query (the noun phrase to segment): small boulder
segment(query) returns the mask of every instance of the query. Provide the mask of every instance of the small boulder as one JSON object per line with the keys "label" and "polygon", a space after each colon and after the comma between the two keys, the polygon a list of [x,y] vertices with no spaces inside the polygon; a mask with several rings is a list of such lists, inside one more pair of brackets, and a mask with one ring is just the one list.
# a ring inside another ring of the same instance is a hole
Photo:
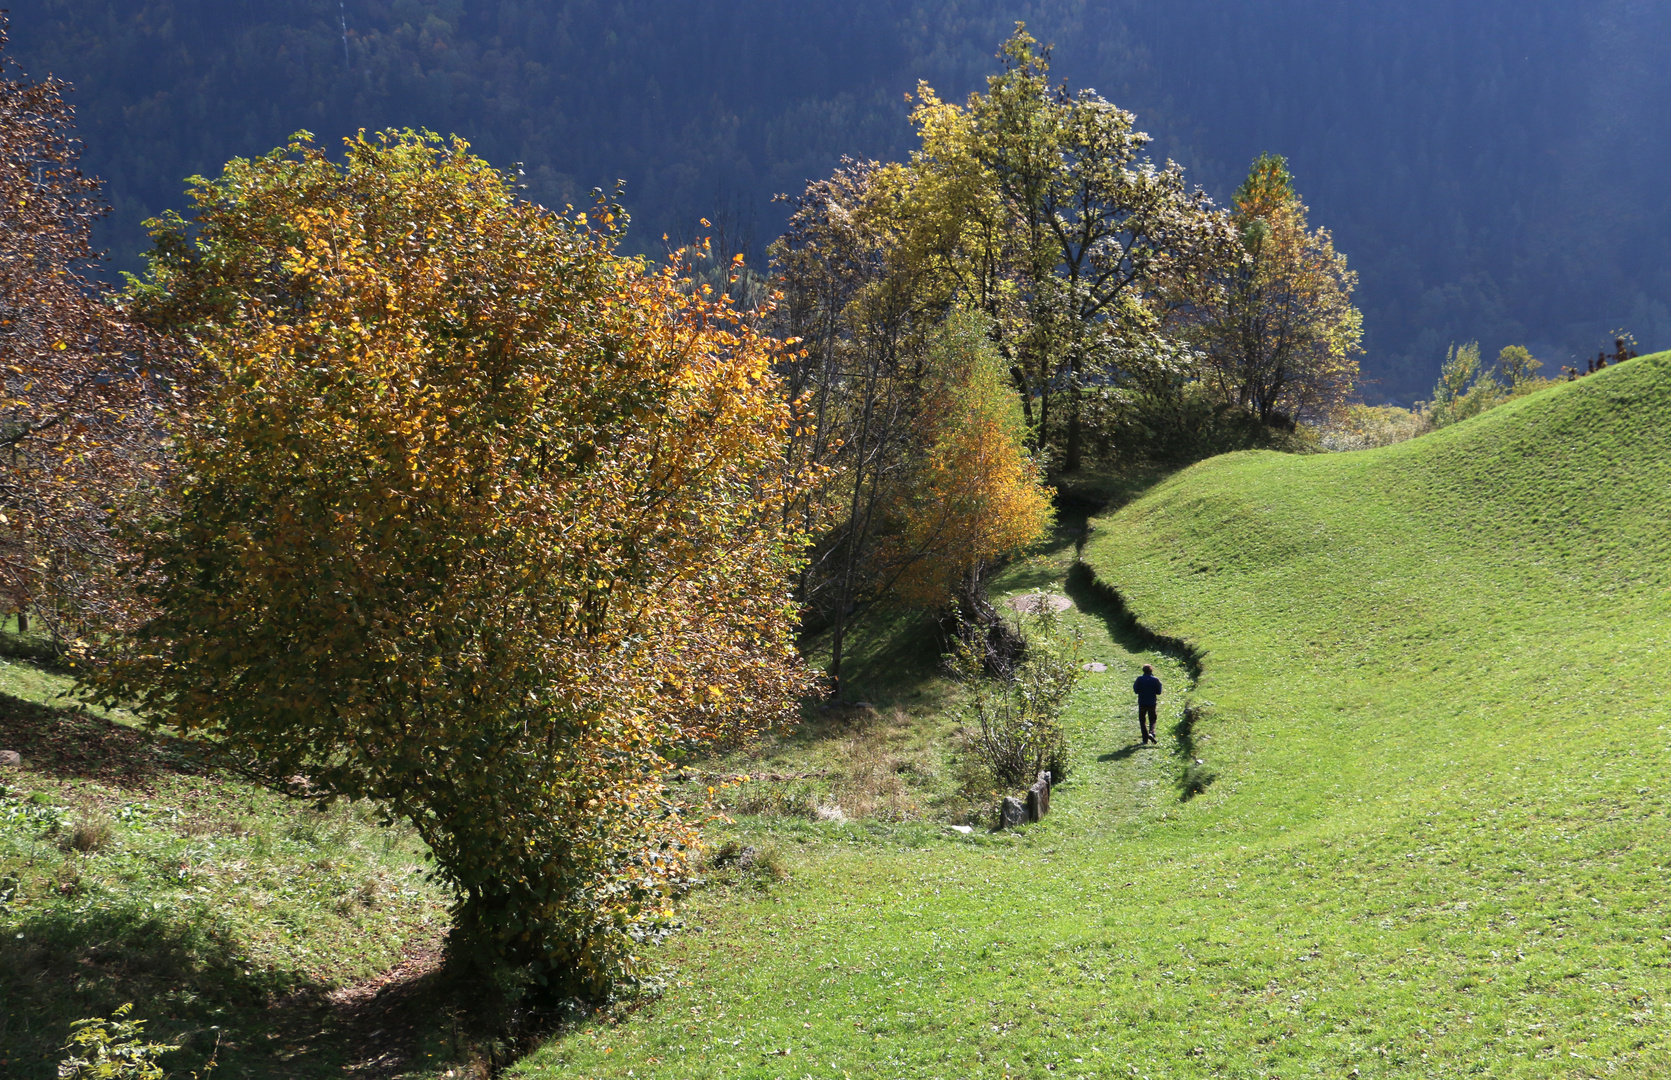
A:
{"label": "small boulder", "polygon": [[1029,789],[1026,796],[1026,804],[1029,821],[1039,821],[1049,813],[1050,797],[1052,778],[1050,771],[1039,771],[1035,782]]}
{"label": "small boulder", "polygon": [[0,750],[0,768],[21,768],[22,762],[22,758],[20,752],[12,750]]}
{"label": "small boulder", "polygon": [[1030,593],[1008,598],[1007,603],[1017,613],[1039,615],[1047,611],[1061,613],[1072,607],[1072,602],[1063,596],[1041,593]]}
{"label": "small boulder", "polygon": [[1029,819],[1027,807],[1023,805],[1021,801],[1011,796],[1005,796],[1000,806],[999,817],[999,829],[1014,828],[1026,823]]}
{"label": "small boulder", "polygon": [[1026,797],[1026,809],[1028,820],[1033,823],[1041,820],[1049,813],[1049,786],[1042,781],[1029,788]]}

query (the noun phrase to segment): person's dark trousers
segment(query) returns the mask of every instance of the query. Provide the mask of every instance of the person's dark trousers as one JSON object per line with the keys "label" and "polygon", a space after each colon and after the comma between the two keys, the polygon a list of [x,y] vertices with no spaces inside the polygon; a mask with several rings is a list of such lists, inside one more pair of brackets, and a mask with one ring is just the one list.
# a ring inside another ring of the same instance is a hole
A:
{"label": "person's dark trousers", "polygon": [[1157,719],[1157,703],[1140,703],[1138,707],[1141,737],[1141,741],[1148,742],[1159,742],[1155,735]]}

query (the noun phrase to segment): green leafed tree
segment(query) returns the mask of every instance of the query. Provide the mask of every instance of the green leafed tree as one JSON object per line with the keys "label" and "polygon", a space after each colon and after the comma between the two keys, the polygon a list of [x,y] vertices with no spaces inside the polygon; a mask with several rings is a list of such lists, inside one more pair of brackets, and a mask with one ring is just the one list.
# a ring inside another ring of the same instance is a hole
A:
{"label": "green leafed tree", "polygon": [[914,118],[923,142],[911,165],[918,173],[967,177],[965,206],[953,203],[941,212],[956,215],[957,229],[942,229],[945,264],[962,267],[964,300],[985,310],[999,328],[998,343],[1012,363],[1042,446],[1048,446],[1062,471],[1076,471],[1084,453],[1092,392],[1129,384],[1157,356],[1160,325],[1155,301],[1171,283],[1223,262],[1232,242],[1225,221],[1199,189],[1190,189],[1175,162],[1159,168],[1142,156],[1151,138],[1135,128],[1135,116],[1091,91],[1072,92],[1049,81],[1049,53],[1020,25],[999,51],[1004,68],[962,106],[944,103],[924,84]]}
{"label": "green leafed tree", "polygon": [[[1431,400],[1422,411],[1427,423],[1434,428],[1442,427],[1473,417],[1507,400],[1510,392],[1498,381],[1495,371],[1483,365],[1478,342],[1470,342],[1460,346],[1452,345],[1448,350]],[[1520,358],[1510,355],[1511,364]]]}
{"label": "green leafed tree", "polygon": [[1501,376],[1507,379],[1510,389],[1517,390],[1544,382],[1537,373],[1543,366],[1542,362],[1534,358],[1526,346],[1510,345],[1502,348],[1499,352],[1497,362],[1497,369]]}

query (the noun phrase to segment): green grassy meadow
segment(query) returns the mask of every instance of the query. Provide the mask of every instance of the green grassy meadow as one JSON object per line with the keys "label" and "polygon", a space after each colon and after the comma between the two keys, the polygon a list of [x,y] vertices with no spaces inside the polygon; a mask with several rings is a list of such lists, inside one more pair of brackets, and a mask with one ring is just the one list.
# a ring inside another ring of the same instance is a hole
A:
{"label": "green grassy meadow", "polygon": [[[991,806],[959,755],[937,627],[911,612],[876,611],[853,640],[851,680],[871,709],[818,710],[765,744],[691,769],[757,777],[720,794],[735,820],[710,835],[713,852],[758,849],[752,869],[718,858],[686,908],[687,930],[650,949],[667,991],[635,1009],[571,1026],[507,1070],[517,1077],[1651,1077],[1671,1074],[1671,918],[1666,901],[1670,676],[1662,659],[1671,598],[1671,354],[1659,354],[1524,398],[1455,427],[1385,449],[1333,455],[1231,454],[1173,474],[1099,480],[1085,495],[1120,506],[1088,520],[1067,512],[1055,537],[994,582],[998,597],[1058,588],[1075,603],[1064,618],[1107,672],[1088,675],[1069,710],[1075,764],[1046,821],[1012,833],[954,830]],[[215,1077],[476,1076],[449,1005],[429,984],[449,898],[425,877],[422,844],[363,808],[316,813],[128,726],[127,717],[68,708],[66,674],[0,657],[0,746],[24,750],[27,768],[0,776],[0,1075],[49,1078],[70,1022],[132,1001],[155,1035],[189,1042],[164,1065],[184,1077],[216,1055]],[[1146,662],[1165,680],[1161,747],[1139,748],[1129,682]]]}
{"label": "green grassy meadow", "polygon": [[[1046,821],[1017,833],[962,835],[929,818],[887,824],[739,816],[729,838],[776,849],[787,878],[728,876],[694,898],[689,931],[662,947],[669,992],[621,1022],[587,1024],[552,1041],[510,1071],[524,1077],[1650,1077],[1671,1074],[1671,912],[1667,911],[1668,617],[1671,605],[1671,354],[1659,354],[1521,399],[1468,422],[1391,448],[1336,455],[1233,454],[1181,471],[1122,509],[1091,521],[1083,559],[1150,632],[1189,642],[1202,664],[1192,689],[1186,655],[1159,650],[1079,574],[1067,581],[1089,658],[1107,662],[1072,702],[1077,764]],[[1138,749],[1129,682],[1147,660],[1167,683],[1160,748]],[[1061,550],[1018,569],[1015,587],[1035,587],[1072,559]],[[1195,778],[1217,778],[1192,799],[1182,779],[1196,759]]]}

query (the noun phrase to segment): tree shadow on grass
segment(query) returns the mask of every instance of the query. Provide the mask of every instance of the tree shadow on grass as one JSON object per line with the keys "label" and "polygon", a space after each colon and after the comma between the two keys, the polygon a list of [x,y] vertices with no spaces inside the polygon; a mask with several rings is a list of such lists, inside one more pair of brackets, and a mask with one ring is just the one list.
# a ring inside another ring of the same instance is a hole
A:
{"label": "tree shadow on grass", "polygon": [[133,1017],[146,1021],[145,1040],[177,1044],[182,1048],[162,1060],[171,1076],[204,1072],[213,1058],[215,1077],[280,1078],[342,1076],[389,1077],[413,1066],[427,1050],[429,1064],[459,1059],[466,1041],[461,1035],[459,1003],[439,974],[434,955],[422,956],[366,986],[337,991],[281,969],[252,963],[235,939],[214,924],[206,909],[160,912],[133,901],[105,907],[92,898],[84,907],[51,909],[13,922],[0,945],[0,1075],[26,1080],[51,1080],[74,1020],[108,1015],[125,1002],[135,1002]]}
{"label": "tree shadow on grass", "polygon": [[[55,897],[25,898],[16,894],[22,867],[0,869],[0,1077],[52,1080],[74,1020],[108,1016],[124,1003],[134,1002],[133,1018],[146,1021],[146,1041],[181,1044],[180,1050],[162,1059],[171,1076],[204,1071],[212,1057],[215,1077],[393,1076],[419,1062],[445,1063],[469,1058],[465,1004],[439,973],[439,945],[432,942],[396,968],[355,987],[335,988],[251,957],[252,950],[203,903],[116,893],[84,882],[74,870],[59,876]],[[165,773],[202,775],[214,772],[200,750],[180,740],[124,726],[75,708],[57,708],[0,693],[0,748],[19,750],[28,773],[60,779],[87,779],[142,792]]]}
{"label": "tree shadow on grass", "polygon": [[54,776],[93,779],[125,787],[141,788],[161,771],[199,775],[210,768],[200,749],[182,740],[122,725],[75,707],[56,708],[0,692],[0,748],[18,751],[29,769]]}
{"label": "tree shadow on grass", "polygon": [[[843,700],[849,704],[864,701],[880,707],[915,701],[928,692],[932,683],[943,675],[942,658],[950,647],[948,634],[934,613],[916,608],[877,603],[861,609],[850,622],[843,663]],[[830,633],[827,627],[802,644],[803,652],[816,663],[827,663]]]}
{"label": "tree shadow on grass", "polygon": [[182,1044],[184,1048],[166,1061],[180,1076],[204,1067],[221,1036],[220,1061],[232,1075],[284,1075],[266,1046],[284,1027],[284,1010],[270,1007],[277,1001],[319,996],[319,990],[285,973],[246,965],[236,944],[202,920],[151,911],[139,904],[105,906],[90,896],[84,906],[49,909],[12,922],[0,947],[0,995],[7,1003],[3,1054],[9,1059],[0,1070],[20,1078],[54,1078],[60,1050],[75,1019],[108,1015],[125,1002],[135,1002],[135,1017],[147,1021],[147,1040]]}

